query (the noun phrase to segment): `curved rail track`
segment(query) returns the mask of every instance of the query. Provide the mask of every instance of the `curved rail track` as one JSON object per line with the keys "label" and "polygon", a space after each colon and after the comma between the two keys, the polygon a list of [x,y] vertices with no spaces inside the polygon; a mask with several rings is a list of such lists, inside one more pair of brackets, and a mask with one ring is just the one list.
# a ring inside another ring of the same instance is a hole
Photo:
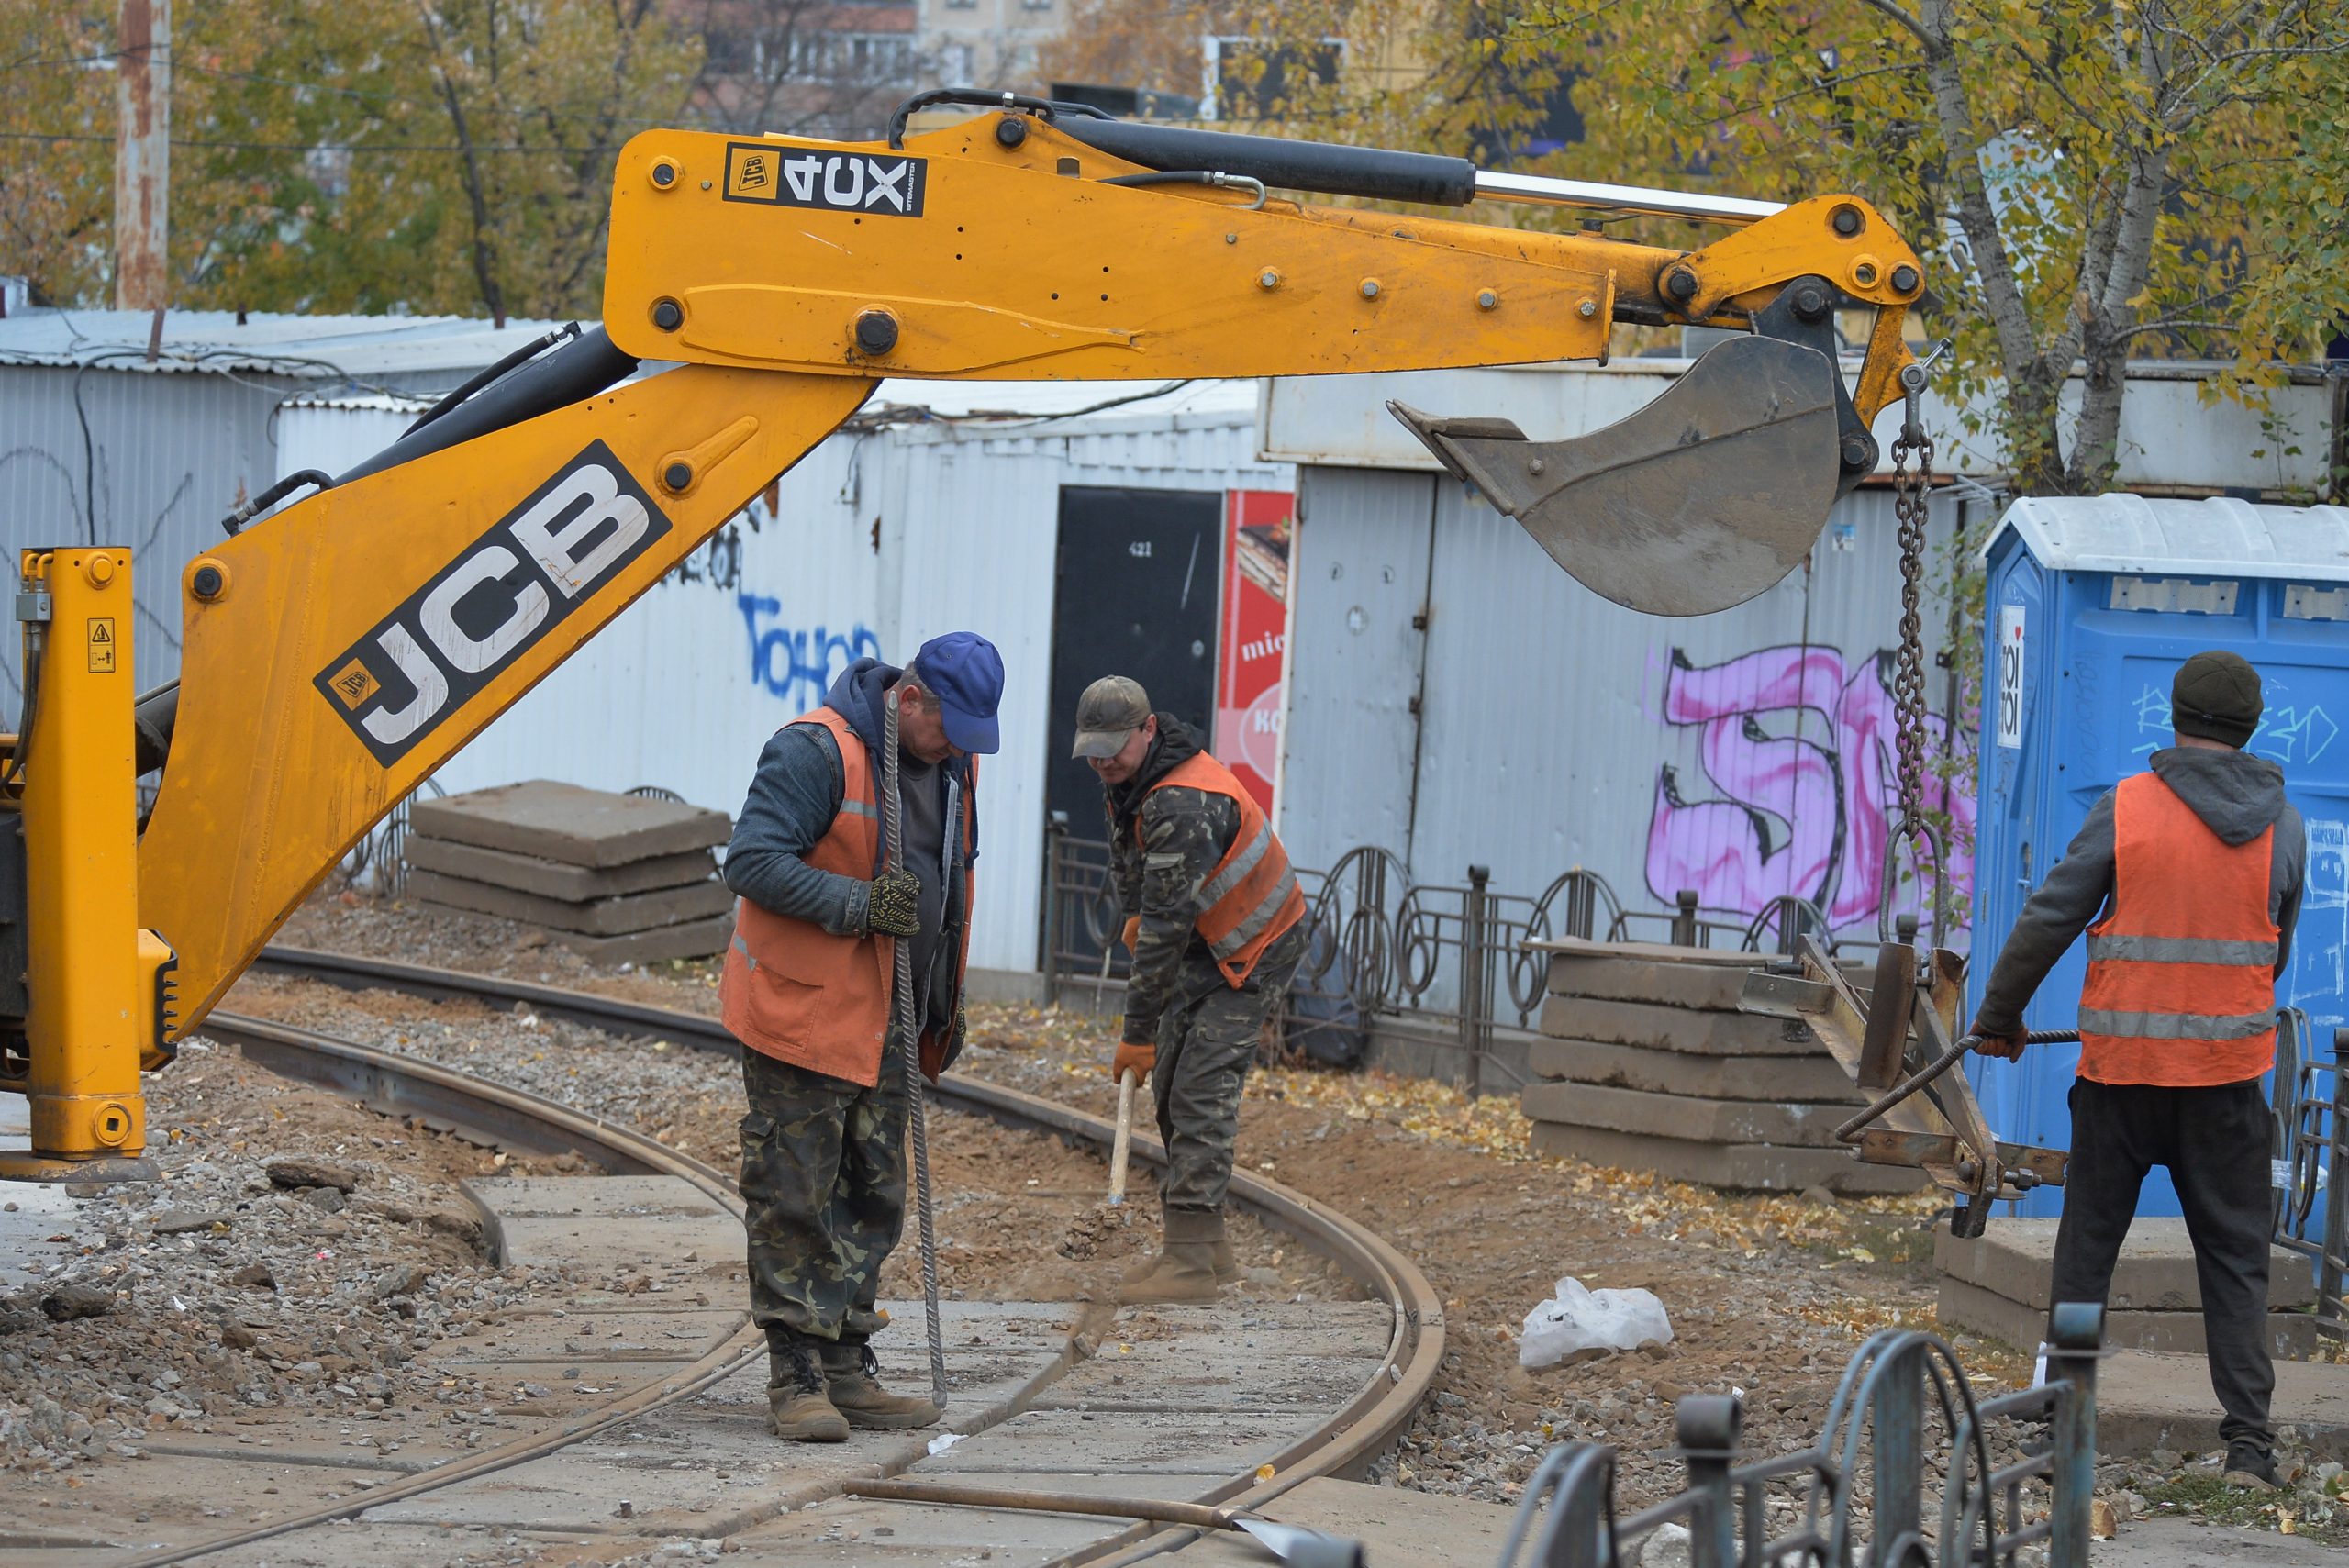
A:
{"label": "curved rail track", "polygon": [[[1327,1260],[1390,1315],[1388,1340],[1351,1397],[1265,1459],[1257,1450],[1230,1473],[1186,1475],[1184,1502],[1259,1510],[1311,1477],[1356,1475],[1398,1436],[1429,1390],[1444,1353],[1442,1305],[1418,1267],[1374,1232],[1273,1180],[1236,1171],[1233,1201]],[[551,1154],[573,1151],[609,1173],[675,1177],[734,1217],[741,1212],[730,1176],[629,1128],[470,1074],[277,1022],[216,1011],[203,1029],[282,1075],[322,1084],[384,1114],[410,1116],[477,1142]],[[748,1317],[685,1365],[626,1388],[541,1431],[262,1525],[111,1562],[144,1568],[206,1559],[255,1561],[248,1550],[267,1540],[367,1516],[562,1452],[619,1426],[707,1395],[760,1361],[765,1341]],[[654,1037],[730,1056],[740,1049],[715,1018],[541,984],[339,954],[272,947],[255,965],[262,973],[440,1002],[464,1001],[506,1010],[519,1002],[540,1014],[621,1036]],[[1019,1091],[952,1075],[931,1090],[939,1104],[1010,1127],[1107,1149],[1114,1133],[1110,1122]],[[1030,1557],[1052,1568],[1117,1567],[1187,1545],[1197,1529],[1143,1522],[1126,1527],[1087,1525],[1091,1538]],[[993,1416],[997,1426],[1026,1411],[1084,1359],[1109,1320],[1103,1307],[1090,1313],[1052,1363]],[[1062,1406],[1108,1420],[1188,1414],[1179,1407],[1108,1403]],[[1134,1157],[1163,1166],[1163,1147],[1136,1137]],[[584,1514],[611,1499],[582,1497],[582,1529],[609,1529]]]}

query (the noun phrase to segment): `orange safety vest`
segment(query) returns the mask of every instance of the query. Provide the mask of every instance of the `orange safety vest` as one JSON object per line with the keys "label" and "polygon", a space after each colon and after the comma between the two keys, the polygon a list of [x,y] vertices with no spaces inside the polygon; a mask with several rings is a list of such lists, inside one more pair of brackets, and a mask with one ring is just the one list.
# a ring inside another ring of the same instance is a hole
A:
{"label": "orange safety vest", "polygon": [[2203,1087],[2257,1078],[2273,1065],[2276,1031],[2274,978],[2280,930],[2269,915],[2274,828],[2242,844],[2229,847],[2154,773],[2124,779],[2114,793],[2115,879],[2110,915],[2088,929],[2089,966],[2078,1013],[2083,1045],[2077,1075],[2101,1084]]}
{"label": "orange safety vest", "polygon": [[[721,1018],[728,1031],[749,1049],[824,1075],[871,1086],[877,1082],[888,1027],[896,940],[885,935],[837,936],[812,922],[774,912],[738,897],[735,928],[720,980]],[[841,805],[825,836],[802,857],[815,869],[867,881],[882,865],[882,818],[868,748],[843,716],[826,706],[794,722],[820,724],[839,746],[844,783]],[[968,869],[975,823],[975,761],[960,810],[965,870],[963,895],[963,934],[956,959],[958,996],[966,967],[975,879]],[[922,1071],[934,1082],[940,1073],[952,1032],[952,1019],[925,1029],[920,1043]]]}
{"label": "orange safety vest", "polygon": [[[1184,761],[1144,794],[1166,787],[1184,787],[1229,797],[1236,804],[1241,820],[1231,845],[1201,886],[1202,908],[1194,928],[1208,946],[1230,986],[1243,985],[1266,947],[1304,917],[1305,901],[1284,849],[1252,795],[1228,768],[1203,751]],[[1134,830],[1138,846],[1143,840],[1140,808],[1136,810]],[[1129,921],[1127,945],[1131,949],[1136,921]]]}

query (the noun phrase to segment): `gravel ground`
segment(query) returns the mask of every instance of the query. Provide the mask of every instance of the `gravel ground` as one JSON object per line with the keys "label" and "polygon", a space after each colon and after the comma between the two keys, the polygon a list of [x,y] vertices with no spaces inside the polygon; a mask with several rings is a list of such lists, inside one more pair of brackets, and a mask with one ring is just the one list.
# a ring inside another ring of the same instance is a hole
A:
{"label": "gravel ground", "polygon": [[179,1065],[149,1082],[151,1125],[169,1133],[152,1148],[162,1174],[152,1185],[74,1188],[73,1214],[46,1242],[55,1255],[28,1265],[28,1281],[0,1301],[0,1468],[43,1473],[137,1451],[157,1433],[208,1432],[225,1419],[255,1412],[335,1411],[366,1416],[446,1396],[437,1379],[412,1365],[416,1352],[530,1293],[530,1279],[482,1266],[479,1219],[454,1184],[460,1175],[507,1165],[484,1151],[364,1113],[322,1091],[295,1086],[197,1039],[187,1042]]}

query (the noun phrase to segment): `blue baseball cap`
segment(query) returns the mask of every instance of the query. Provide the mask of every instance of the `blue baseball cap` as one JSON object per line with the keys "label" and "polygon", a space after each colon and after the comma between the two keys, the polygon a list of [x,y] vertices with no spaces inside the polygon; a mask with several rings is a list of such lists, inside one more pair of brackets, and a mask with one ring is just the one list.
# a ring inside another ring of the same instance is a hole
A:
{"label": "blue baseball cap", "polygon": [[996,648],[986,639],[972,632],[952,632],[923,643],[915,659],[918,683],[938,699],[946,738],[951,744],[970,753],[995,754],[999,749],[998,709],[1004,684],[1004,666]]}

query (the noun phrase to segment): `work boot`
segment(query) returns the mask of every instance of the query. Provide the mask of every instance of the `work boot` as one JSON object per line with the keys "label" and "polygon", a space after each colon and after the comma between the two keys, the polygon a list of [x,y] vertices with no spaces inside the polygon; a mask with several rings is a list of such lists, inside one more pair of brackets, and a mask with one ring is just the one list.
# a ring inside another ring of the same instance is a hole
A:
{"label": "work boot", "polygon": [[2253,1440],[2239,1440],[2230,1444],[2222,1482],[2225,1485],[2263,1493],[2275,1491],[2278,1484],[2272,1453]]}
{"label": "work boot", "polygon": [[[1217,1238],[1209,1243],[1216,1282],[1219,1286],[1234,1283],[1242,1275],[1230,1243],[1219,1233]],[[1121,1284],[1129,1285],[1136,1284],[1157,1274],[1166,1263],[1165,1254],[1162,1250],[1131,1267],[1121,1276]]]}
{"label": "work boot", "polygon": [[845,1340],[823,1346],[821,1356],[831,1404],[852,1426],[885,1429],[920,1428],[935,1424],[943,1413],[941,1406],[927,1397],[889,1394],[877,1381],[878,1360],[864,1340]]}
{"label": "work boot", "polygon": [[769,1331],[771,1429],[777,1437],[790,1441],[839,1442],[848,1440],[851,1426],[828,1396],[826,1372],[815,1343]]}
{"label": "work boot", "polygon": [[1217,1298],[1219,1283],[1215,1263],[1215,1247],[1225,1236],[1221,1211],[1168,1208],[1163,1217],[1164,1249],[1148,1270],[1129,1278],[1115,1295],[1123,1305],[1211,1302]]}

